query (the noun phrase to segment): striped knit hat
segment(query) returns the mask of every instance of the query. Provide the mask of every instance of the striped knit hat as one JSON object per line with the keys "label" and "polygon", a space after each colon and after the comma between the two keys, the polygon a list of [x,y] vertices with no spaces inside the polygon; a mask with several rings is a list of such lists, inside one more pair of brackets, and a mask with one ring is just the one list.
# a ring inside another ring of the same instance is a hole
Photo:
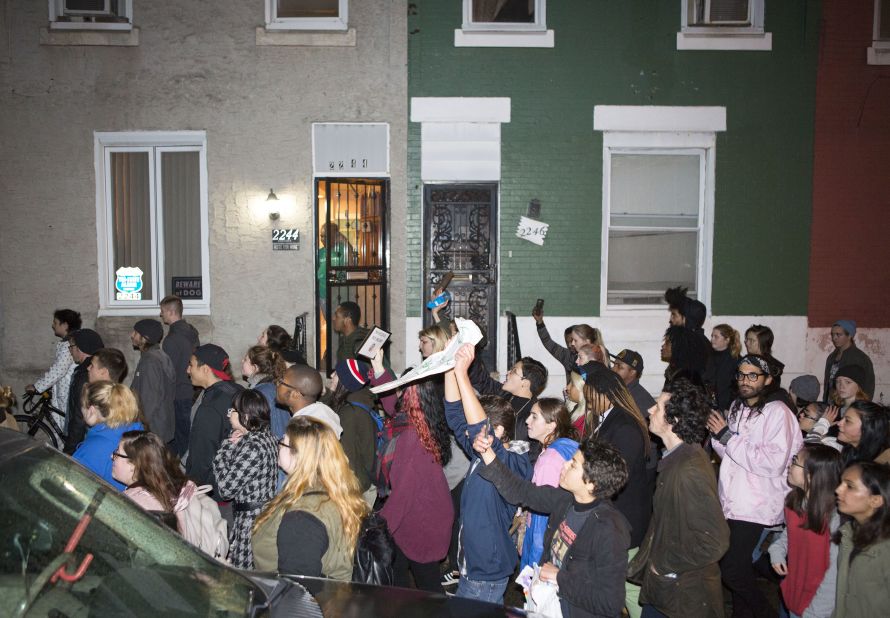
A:
{"label": "striped knit hat", "polygon": [[338,363],[335,370],[338,376],[340,383],[350,392],[355,392],[360,390],[367,384],[368,380],[369,365],[353,358],[349,358]]}

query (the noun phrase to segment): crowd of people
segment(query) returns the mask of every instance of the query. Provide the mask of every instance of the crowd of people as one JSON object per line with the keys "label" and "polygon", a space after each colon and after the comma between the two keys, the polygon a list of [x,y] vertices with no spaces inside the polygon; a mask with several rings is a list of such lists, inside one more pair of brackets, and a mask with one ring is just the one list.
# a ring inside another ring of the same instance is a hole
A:
{"label": "crowd of people", "polygon": [[[396,380],[382,350],[370,359],[355,354],[367,333],[355,302],[338,305],[330,322],[340,335],[336,366],[329,379],[307,365],[282,327],[271,324],[244,353],[238,384],[228,352],[214,343],[201,343],[196,329],[182,318],[182,301],[173,295],[162,300],[160,320],[142,319],[134,323],[130,341],[140,357],[128,386],[126,359],[69,309],[56,311],[51,328],[59,340],[52,366],[27,390],[52,392],[53,405],[65,412],[65,452],[186,537],[189,504],[206,493],[228,523],[228,560],[236,567],[351,580],[363,524],[376,514],[386,522],[393,544],[392,583],[499,603],[520,571],[533,571],[525,591],[533,606],[536,590],[551,590],[562,616],[724,616],[724,588],[730,592],[731,616],[853,617],[882,615],[890,600],[890,410],[873,400],[876,379],[870,358],[855,345],[856,323],[840,319],[830,330],[835,350],[827,357],[823,378],[804,374],[782,388],[783,363],[774,356],[772,329],[755,323],[742,335],[725,323],[705,334],[706,307],[677,287],[664,294],[671,314],[663,339],[664,383],[656,398],[640,386],[644,357],[630,348],[611,355],[601,331],[583,323],[564,330],[564,346],[550,338],[540,304],[532,312],[542,344],[566,371],[554,377],[537,358],[521,357],[501,381],[492,377],[469,343],[456,349],[452,370],[374,394],[371,389]],[[419,332],[418,348],[424,358],[444,351],[457,330],[437,306],[435,323]],[[549,380],[565,384],[564,400],[541,396]],[[0,414],[15,404],[11,392],[2,392]]]}

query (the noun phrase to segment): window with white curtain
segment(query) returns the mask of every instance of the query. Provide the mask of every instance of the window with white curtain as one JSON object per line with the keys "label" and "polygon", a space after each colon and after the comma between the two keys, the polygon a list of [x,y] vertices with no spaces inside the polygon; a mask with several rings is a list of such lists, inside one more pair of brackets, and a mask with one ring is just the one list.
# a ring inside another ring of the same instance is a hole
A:
{"label": "window with white curtain", "polygon": [[348,0],[266,0],[266,29],[294,30],[346,30],[348,26]]}
{"label": "window with white curtain", "polygon": [[174,292],[174,280],[187,281],[189,287],[200,292],[183,299],[185,307],[195,313],[209,309],[209,291],[207,232],[206,140],[204,132],[189,131],[168,133],[140,132],[114,133],[96,133],[97,201],[100,307],[103,312],[135,315],[154,312],[163,297]]}

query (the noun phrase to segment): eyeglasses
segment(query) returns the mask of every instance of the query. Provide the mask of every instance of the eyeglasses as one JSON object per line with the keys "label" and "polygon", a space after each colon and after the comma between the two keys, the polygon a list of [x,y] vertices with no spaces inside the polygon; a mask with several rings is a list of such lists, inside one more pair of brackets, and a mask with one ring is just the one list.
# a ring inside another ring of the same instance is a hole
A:
{"label": "eyeglasses", "polygon": [[234,408],[229,408],[227,411],[227,416],[232,416],[230,415],[234,414],[238,415],[240,413]]}
{"label": "eyeglasses", "polygon": [[509,370],[508,369],[507,375],[517,375],[519,376],[521,380],[526,379],[525,376],[520,373],[521,372],[514,367]]}
{"label": "eyeglasses", "polygon": [[797,467],[804,468],[804,465],[800,464],[798,460],[797,456],[794,456],[791,461],[791,467]]}
{"label": "eyeglasses", "polygon": [[292,449],[291,445],[288,444],[283,441],[283,440],[276,441],[279,448],[285,448],[290,450]]}
{"label": "eyeglasses", "polygon": [[737,381],[755,382],[762,376],[767,375],[764,373],[753,372],[749,373],[737,372],[735,375]]}
{"label": "eyeglasses", "polygon": [[278,386],[283,386],[291,389],[302,395],[301,391],[295,386],[289,384],[282,379],[277,379],[274,383]]}
{"label": "eyeglasses", "polygon": [[125,454],[116,451],[111,454],[111,459],[114,460],[120,458],[126,459],[130,459],[130,457]]}

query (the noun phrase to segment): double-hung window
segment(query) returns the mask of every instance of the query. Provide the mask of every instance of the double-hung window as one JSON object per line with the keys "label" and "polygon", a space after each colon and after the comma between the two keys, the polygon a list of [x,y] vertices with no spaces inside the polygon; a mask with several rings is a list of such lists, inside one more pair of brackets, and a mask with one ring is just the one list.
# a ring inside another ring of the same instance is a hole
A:
{"label": "double-hung window", "polygon": [[95,148],[97,187],[97,228],[99,267],[100,314],[117,314],[130,315],[154,314],[162,297],[182,289],[188,290],[183,299],[185,309],[191,313],[208,313],[210,298],[208,250],[206,136],[203,131],[151,132],[95,133]]}
{"label": "double-hung window", "polygon": [[266,28],[272,30],[346,30],[348,26],[348,0],[266,0]]}
{"label": "double-hung window", "polygon": [[547,30],[546,21],[546,0],[463,0],[463,17],[462,28],[455,31],[455,46],[492,47],[554,47],[553,30]]}
{"label": "double-hung window", "polygon": [[681,0],[681,30],[677,36],[677,50],[734,50],[767,51],[771,50],[771,33],[766,33],[764,26],[764,0]]}
{"label": "double-hung window", "polygon": [[132,30],[132,6],[133,0],[49,0],[49,14],[50,28],[56,30]]}
{"label": "double-hung window", "polygon": [[603,131],[603,194],[601,294],[601,315],[613,315],[630,310],[661,308],[665,289],[679,285],[688,288],[688,294],[709,304],[710,296],[714,193],[715,130],[725,130],[725,108],[677,108],[596,106],[595,111],[595,129]]}
{"label": "double-hung window", "polygon": [[874,0],[874,16],[872,45],[867,52],[868,64],[877,65],[885,65],[890,64],[890,0]]}

